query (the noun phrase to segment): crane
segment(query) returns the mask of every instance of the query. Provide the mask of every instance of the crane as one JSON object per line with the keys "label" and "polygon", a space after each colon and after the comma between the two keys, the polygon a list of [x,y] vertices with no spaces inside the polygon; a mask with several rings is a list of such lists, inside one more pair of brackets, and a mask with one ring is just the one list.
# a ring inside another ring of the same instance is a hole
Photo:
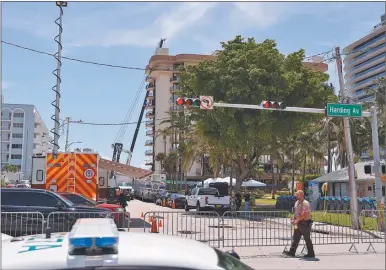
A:
{"label": "crane", "polygon": [[[113,156],[112,161],[118,162],[120,161],[120,157],[122,152],[127,154],[128,156],[126,160],[126,165],[130,165],[131,160],[135,145],[138,134],[142,120],[145,109],[147,102],[147,98],[149,95],[149,91],[146,91],[146,93],[139,117],[133,137],[131,145],[129,150],[123,148],[123,144],[119,142],[112,144],[113,152]],[[163,45],[166,40],[166,38],[161,38],[161,39],[157,47],[158,48],[162,48]]]}

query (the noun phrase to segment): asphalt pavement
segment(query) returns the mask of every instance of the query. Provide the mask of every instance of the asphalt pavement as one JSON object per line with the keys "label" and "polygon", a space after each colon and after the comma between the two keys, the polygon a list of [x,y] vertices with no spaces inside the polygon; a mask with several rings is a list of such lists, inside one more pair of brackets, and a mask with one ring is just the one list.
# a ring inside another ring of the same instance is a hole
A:
{"label": "asphalt pavement", "polygon": [[[359,244],[355,246],[358,252],[349,252],[350,244],[320,245],[315,245],[315,251],[318,258],[306,260],[302,258],[285,258],[281,254],[285,246],[290,243],[292,232],[289,227],[282,223],[284,219],[278,217],[272,218],[266,217],[258,219],[254,219],[236,216],[228,217],[222,221],[219,215],[209,212],[198,215],[193,209],[187,213],[182,209],[174,209],[158,206],[153,203],[134,200],[129,202],[127,209],[131,218],[130,231],[141,232],[151,232],[151,218],[155,220],[156,228],[160,233],[197,240],[225,251],[232,250],[232,245],[243,246],[234,248],[243,261],[255,269],[371,269],[385,269],[385,244],[374,244],[376,253],[367,251],[368,244]],[[303,249],[300,245],[298,253]]]}

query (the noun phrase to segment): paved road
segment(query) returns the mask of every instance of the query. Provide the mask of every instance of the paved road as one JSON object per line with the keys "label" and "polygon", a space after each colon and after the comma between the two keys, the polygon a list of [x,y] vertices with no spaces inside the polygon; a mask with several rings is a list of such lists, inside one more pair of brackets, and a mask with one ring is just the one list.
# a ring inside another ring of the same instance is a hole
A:
{"label": "paved road", "polygon": [[[318,256],[316,260],[305,261],[299,258],[283,258],[281,254],[284,246],[290,243],[292,231],[286,222],[290,220],[281,217],[279,213],[274,214],[270,213],[269,216],[249,217],[229,216],[225,218],[223,223],[217,216],[211,213],[197,215],[194,210],[187,213],[181,209],[173,209],[157,206],[153,203],[148,203],[135,200],[129,202],[127,209],[131,215],[131,222],[130,231],[144,232],[144,226],[146,233],[150,231],[149,217],[154,216],[157,220],[157,225],[163,225],[158,228],[160,233],[184,237],[201,241],[226,251],[231,249],[232,245],[243,246],[255,246],[249,247],[234,248],[241,255],[243,261],[255,269],[363,269],[385,269],[385,245],[380,244],[376,245],[376,254],[366,252],[368,245],[362,244],[356,246],[359,252],[358,254],[349,252],[350,244],[334,245],[316,245],[315,250]],[[334,235],[323,235],[325,244],[332,242],[327,239],[336,239]],[[225,242],[221,241],[224,234]],[[143,212],[145,221],[141,217]]]}

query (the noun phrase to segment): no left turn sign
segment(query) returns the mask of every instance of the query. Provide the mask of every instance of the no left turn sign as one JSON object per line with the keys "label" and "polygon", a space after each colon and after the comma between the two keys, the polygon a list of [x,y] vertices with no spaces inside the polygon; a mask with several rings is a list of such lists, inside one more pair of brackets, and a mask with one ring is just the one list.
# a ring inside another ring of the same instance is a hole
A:
{"label": "no left turn sign", "polygon": [[213,109],[213,105],[214,101],[212,96],[200,96],[200,109],[204,109],[206,110]]}

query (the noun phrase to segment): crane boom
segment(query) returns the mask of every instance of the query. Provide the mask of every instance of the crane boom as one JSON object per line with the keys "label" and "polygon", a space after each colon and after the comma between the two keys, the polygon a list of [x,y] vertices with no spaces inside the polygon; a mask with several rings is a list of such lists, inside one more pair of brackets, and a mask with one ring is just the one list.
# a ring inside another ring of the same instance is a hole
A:
{"label": "crane boom", "polygon": [[131,144],[130,149],[128,152],[128,158],[126,162],[126,165],[129,165],[131,161],[132,153],[133,153],[136,142],[136,141],[141,124],[145,109],[146,105],[147,98],[149,95],[149,91],[146,91],[146,93],[139,117],[136,127],[133,137],[132,143]]}

